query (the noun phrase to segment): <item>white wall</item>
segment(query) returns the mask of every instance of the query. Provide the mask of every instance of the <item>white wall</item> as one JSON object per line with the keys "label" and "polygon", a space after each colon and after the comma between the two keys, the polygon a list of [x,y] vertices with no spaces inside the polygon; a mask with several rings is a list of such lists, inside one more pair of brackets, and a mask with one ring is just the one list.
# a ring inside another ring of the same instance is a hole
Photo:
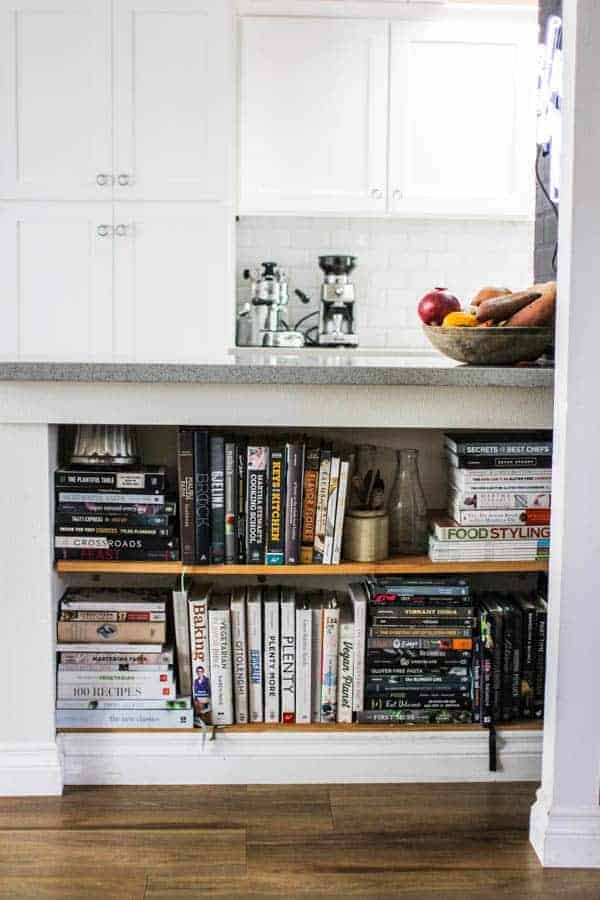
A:
{"label": "white wall", "polygon": [[348,253],[359,257],[356,274],[359,338],[362,347],[427,347],[416,313],[417,300],[433,286],[445,285],[466,302],[482,285],[497,284],[517,290],[527,287],[533,280],[534,223],[517,222],[372,220],[329,218],[241,217],[237,227],[237,290],[240,301],[248,296],[248,283],[243,281],[242,271],[265,260],[275,260],[289,273],[291,294],[298,287],[313,298],[311,306],[303,306],[294,298],[291,304],[291,321],[317,307],[321,277],[317,257],[326,252]]}

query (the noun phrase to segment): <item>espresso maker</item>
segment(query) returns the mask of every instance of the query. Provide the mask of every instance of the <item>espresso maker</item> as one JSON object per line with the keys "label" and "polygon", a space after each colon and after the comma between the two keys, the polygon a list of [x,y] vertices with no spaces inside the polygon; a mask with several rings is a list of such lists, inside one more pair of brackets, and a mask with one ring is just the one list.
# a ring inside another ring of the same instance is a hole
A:
{"label": "espresso maker", "polygon": [[303,347],[305,343],[304,335],[290,327],[283,317],[288,305],[288,280],[285,272],[274,262],[262,262],[262,270],[245,270],[243,274],[245,279],[250,281],[250,298],[238,312],[236,342],[238,346],[273,347],[292,348]]}
{"label": "espresso maker", "polygon": [[319,257],[319,265],[324,274],[324,279],[321,290],[321,303],[318,334],[318,345],[323,346],[345,346],[350,347],[359,345],[356,329],[354,304],[355,300],[355,288],[349,277],[356,264],[356,257],[347,255],[324,255]]}

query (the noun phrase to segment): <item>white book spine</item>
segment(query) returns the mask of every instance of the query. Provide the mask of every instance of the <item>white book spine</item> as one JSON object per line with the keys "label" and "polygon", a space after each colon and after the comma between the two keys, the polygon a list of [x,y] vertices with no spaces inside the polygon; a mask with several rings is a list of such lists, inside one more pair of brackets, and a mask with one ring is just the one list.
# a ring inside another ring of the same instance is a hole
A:
{"label": "white book spine", "polygon": [[353,708],[355,712],[363,711],[364,707],[365,673],[366,639],[367,611],[367,596],[363,584],[353,584],[349,587],[354,613],[354,668],[353,691]]}
{"label": "white book spine", "polygon": [[152,688],[159,690],[164,685],[174,690],[174,674],[172,670],[167,672],[125,671],[115,671],[96,669],[83,669],[71,668],[67,669],[59,668],[57,680],[59,685],[128,685],[145,690]]}
{"label": "white book spine", "polygon": [[192,692],[196,723],[199,724],[201,720],[209,722],[211,709],[211,673],[208,626],[208,605],[209,591],[202,595],[190,598],[189,605],[190,641],[191,653]]}
{"label": "white book spine", "polygon": [[69,709],[90,710],[94,709],[103,710],[121,710],[125,709],[138,710],[149,709],[153,710],[192,709],[191,700],[187,698],[183,699],[168,699],[142,700],[124,700],[120,699],[112,700],[108,699],[88,700],[75,699],[67,700],[57,700],[56,709]]}
{"label": "white book spine", "polygon": [[339,632],[338,677],[337,718],[338,723],[351,723],[353,719],[353,690],[354,668],[354,620],[340,620]]}
{"label": "white book spine", "polygon": [[264,667],[265,689],[265,722],[280,722],[280,661],[279,657],[280,635],[279,610],[279,600],[266,599],[264,603]]}
{"label": "white book spine", "polygon": [[230,725],[234,723],[233,699],[231,624],[230,609],[219,606],[215,608],[209,607],[209,637],[210,645],[213,725]]}
{"label": "white book spine", "polygon": [[244,588],[233,591],[231,605],[231,623],[232,633],[235,721],[239,724],[245,724],[249,722],[248,699],[248,659],[246,621],[246,601]]}
{"label": "white book spine", "polygon": [[119,729],[125,728],[138,729],[158,728],[156,729],[193,728],[193,714],[191,709],[179,709],[175,710],[125,709],[89,709],[85,710],[67,709],[58,709],[56,715],[56,728],[96,728]]}
{"label": "white book spine", "polygon": [[311,651],[312,669],[311,680],[312,684],[311,693],[311,719],[313,723],[319,723],[321,720],[321,683],[322,671],[321,667],[322,661],[322,622],[323,610],[321,605],[314,604],[311,609]]}
{"label": "white book spine", "polygon": [[71,682],[63,682],[59,680],[57,686],[57,699],[62,700],[74,699],[87,700],[112,699],[128,700],[161,699],[174,699],[176,692],[173,683],[163,683],[143,685],[132,683],[119,683],[99,681],[86,684]]}
{"label": "white book spine", "polygon": [[340,470],[338,488],[338,494],[334,530],[332,558],[331,563],[337,566],[341,561],[341,554],[347,491],[348,487],[349,469],[349,462],[345,460],[340,463]]}
{"label": "white book spine", "polygon": [[137,658],[151,654],[157,654],[172,664],[173,660],[173,652],[171,648],[164,649],[161,643],[136,644],[128,643],[115,643],[107,646],[105,642],[101,643],[95,642],[88,643],[74,642],[57,642],[56,651],[67,655],[80,654],[92,655],[98,654],[104,657],[122,655],[133,655]]}
{"label": "white book spine", "polygon": [[280,663],[281,695],[281,721],[286,724],[295,723],[296,697],[296,626],[295,592],[291,589],[283,588],[282,592],[281,605],[281,635],[280,646],[281,652]]}
{"label": "white book spine", "polygon": [[165,615],[165,603],[157,601],[153,602],[129,601],[116,601],[108,599],[100,601],[82,600],[70,600],[68,597],[61,600],[61,610],[101,612],[120,612],[124,611],[164,613]]}
{"label": "white book spine", "polygon": [[144,665],[109,663],[81,664],[61,663],[58,666],[58,673],[73,672],[116,673],[133,674],[161,673],[168,674],[171,680],[173,679],[174,668],[166,664],[160,664]]}
{"label": "white book spine", "polygon": [[339,625],[340,610],[338,606],[325,607],[323,611],[322,632],[321,721],[323,723],[335,723],[337,712],[337,682],[338,660]]}
{"label": "white book spine", "polygon": [[192,679],[191,662],[188,593],[184,591],[173,591],[172,598],[175,642],[177,657],[177,672],[179,693],[184,696],[191,696],[192,690]]}
{"label": "white book spine", "polygon": [[264,722],[263,692],[264,688],[263,677],[263,647],[262,624],[262,606],[260,589],[249,589],[247,608],[247,635],[248,657],[249,701],[249,714],[250,722]]}
{"label": "white book spine", "polygon": [[325,534],[325,540],[323,558],[323,564],[332,564],[333,548],[338,492],[340,468],[340,457],[333,457],[331,463],[331,467],[328,492],[327,511]]}
{"label": "white book spine", "polygon": [[311,658],[312,636],[312,612],[310,608],[301,607],[296,610],[296,706],[295,711],[296,723],[307,724],[311,722],[311,685],[312,669]]}

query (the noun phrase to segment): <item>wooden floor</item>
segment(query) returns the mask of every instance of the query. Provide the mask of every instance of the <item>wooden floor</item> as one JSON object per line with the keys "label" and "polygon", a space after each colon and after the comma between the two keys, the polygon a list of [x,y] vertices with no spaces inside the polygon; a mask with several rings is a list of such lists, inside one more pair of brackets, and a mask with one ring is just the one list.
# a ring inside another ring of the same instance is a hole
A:
{"label": "wooden floor", "polygon": [[317,897],[346,896],[430,900],[471,900],[487,898],[600,899],[600,871],[542,870],[528,842],[528,815],[535,791],[531,784],[473,784],[469,785],[363,785],[264,787],[188,787],[70,788],[62,798],[0,799],[0,898],[127,899],[131,900],[190,900],[207,894],[222,897]]}

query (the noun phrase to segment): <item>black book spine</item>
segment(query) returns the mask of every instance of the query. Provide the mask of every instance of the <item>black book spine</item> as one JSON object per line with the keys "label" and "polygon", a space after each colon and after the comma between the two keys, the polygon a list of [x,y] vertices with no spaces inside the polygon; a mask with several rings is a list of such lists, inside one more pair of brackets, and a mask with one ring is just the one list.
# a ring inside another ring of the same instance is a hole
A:
{"label": "black book spine", "polygon": [[132,515],[141,517],[150,516],[176,516],[176,501],[169,500],[163,503],[149,504],[92,503],[84,502],[80,503],[62,502],[57,504],[57,509],[62,515],[79,516],[96,515],[100,516],[121,517]]}
{"label": "black book spine", "polygon": [[58,508],[55,515],[55,526],[67,528],[83,527],[104,528],[138,528],[143,529],[147,528],[168,529],[171,524],[170,517],[164,514],[152,515],[140,515],[129,513],[122,515],[94,513],[80,514],[64,513]]}
{"label": "black book spine", "polygon": [[56,523],[55,528],[55,536],[88,536],[109,537],[114,539],[123,538],[146,537],[155,537],[168,538],[173,537],[172,529],[168,527],[155,527],[147,525],[135,526],[121,525],[111,526],[88,524],[77,524],[65,525]]}
{"label": "black book spine", "polygon": [[225,564],[233,564],[236,560],[236,531],[235,526],[236,522],[237,502],[236,496],[237,490],[236,465],[236,446],[234,442],[227,441],[224,446],[225,486],[224,540],[225,544]]}
{"label": "black book spine", "polygon": [[247,448],[245,442],[239,441],[236,445],[236,518],[235,527],[236,549],[236,561],[242,564],[246,563],[246,501],[247,467]]}
{"label": "black book spine", "polygon": [[467,616],[461,617],[429,616],[430,617],[401,616],[380,614],[371,617],[371,626],[384,626],[410,628],[417,630],[421,628],[433,628],[437,627],[442,628],[454,627],[463,628],[473,628],[475,619]]}
{"label": "black book spine", "polygon": [[285,561],[286,505],[286,455],[284,446],[275,446],[270,449],[267,495],[267,519],[266,528],[267,532],[266,563],[270,565],[282,565]]}
{"label": "black book spine", "polygon": [[491,719],[492,723],[499,723],[502,718],[502,692],[503,656],[503,613],[494,611],[490,615],[490,620],[492,624],[491,661],[491,684],[492,688],[491,699],[491,706],[492,710]]}
{"label": "black book spine", "polygon": [[269,448],[265,446],[247,446],[247,498],[246,502],[247,512],[246,528],[247,560],[248,564],[264,564],[265,558],[266,530],[266,496]]}
{"label": "black book spine", "polygon": [[370,710],[388,710],[408,708],[422,709],[422,708],[442,710],[448,709],[472,711],[472,699],[468,696],[458,696],[454,698],[447,697],[433,700],[430,696],[416,695],[412,697],[365,696],[365,709]]}
{"label": "black book spine", "polygon": [[396,665],[402,667],[420,667],[433,669],[437,667],[468,666],[475,651],[411,650],[394,649],[388,650],[372,650],[368,649],[366,657],[367,665]]}
{"label": "black book spine", "polygon": [[179,560],[180,556],[178,549],[139,550],[135,549],[59,549],[55,550],[55,561],[65,560],[105,562],[132,561],[145,562],[162,562],[167,561],[174,562]]}
{"label": "black book spine", "polygon": [[503,625],[502,660],[502,721],[511,721],[513,718],[513,699],[512,684],[513,662],[514,642],[513,617],[511,611],[505,605],[504,610]]}
{"label": "black book spine", "polygon": [[209,445],[209,436],[207,430],[198,430],[194,432],[195,492],[195,520],[196,550],[195,563],[199,565],[208,565],[210,560],[211,532],[211,495]]}
{"label": "black book spine", "polygon": [[479,657],[480,681],[480,723],[485,726],[494,722],[494,701],[493,666],[492,623],[484,612],[481,619],[481,635],[477,645]]}
{"label": "black book spine", "polygon": [[210,518],[211,530],[210,561],[214,564],[223,564],[225,557],[225,501],[224,480],[225,476],[224,469],[224,438],[219,436],[211,436],[209,440],[210,450],[210,481],[211,513]]}
{"label": "black book spine", "polygon": [[163,494],[166,487],[165,471],[152,472],[148,471],[130,470],[124,468],[118,471],[108,471],[104,469],[88,472],[80,470],[56,470],[55,475],[55,484],[57,488],[86,492],[116,492],[125,494],[130,493]]}
{"label": "black book spine", "polygon": [[302,517],[302,505],[304,458],[304,445],[297,443],[288,443],[285,448],[286,468],[285,547],[285,564],[298,564],[300,559],[300,548]]}
{"label": "black book spine", "polygon": [[192,430],[180,427],[178,437],[178,471],[181,545],[182,562],[189,565],[193,565],[195,561],[195,522],[194,473],[194,436]]}
{"label": "black book spine", "polygon": [[522,613],[523,647],[523,660],[521,676],[521,714],[523,718],[530,719],[534,717],[535,664],[536,649],[535,644],[535,608],[526,606]]}
{"label": "black book spine", "polygon": [[534,712],[535,718],[542,719],[544,715],[545,670],[546,649],[547,613],[545,609],[539,608],[536,611],[536,669],[534,699]]}
{"label": "black book spine", "polygon": [[472,658],[472,673],[473,695],[473,723],[481,723],[481,637],[477,633],[474,638],[474,644]]}
{"label": "black book spine", "polygon": [[512,692],[513,718],[518,719],[521,713],[521,676],[523,660],[523,625],[521,612],[516,605],[513,608],[512,620],[513,622],[513,645]]}

